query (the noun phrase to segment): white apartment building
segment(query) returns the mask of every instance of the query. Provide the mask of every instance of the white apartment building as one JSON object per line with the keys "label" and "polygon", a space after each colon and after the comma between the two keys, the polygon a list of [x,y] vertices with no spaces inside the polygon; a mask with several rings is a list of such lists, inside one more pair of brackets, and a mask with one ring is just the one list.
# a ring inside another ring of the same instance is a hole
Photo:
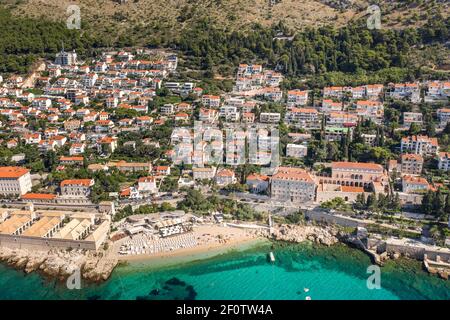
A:
{"label": "white apartment building", "polygon": [[384,111],[383,104],[380,102],[369,100],[361,100],[356,102],[356,114],[364,119],[369,119],[376,123],[380,123],[383,121],[384,115]]}
{"label": "white apartment building", "polygon": [[237,107],[233,105],[225,105],[220,108],[219,115],[221,117],[226,119],[224,120],[231,122],[235,122],[239,120],[240,116],[240,114]]}
{"label": "white apartment building", "polygon": [[303,145],[293,144],[287,144],[286,149],[286,155],[287,157],[302,158],[306,156],[307,154],[307,150],[308,150],[307,146]]}
{"label": "white apartment building", "polygon": [[106,99],[106,107],[109,108],[117,108],[118,104],[118,98],[116,97],[111,97]]}
{"label": "white apartment building", "polygon": [[321,111],[325,113],[334,112],[338,112],[342,111],[343,107],[342,103],[340,102],[334,102],[333,100],[329,99],[324,99],[322,102]]}
{"label": "white apartment building", "polygon": [[52,103],[50,99],[42,97],[37,97],[39,98],[35,98],[32,103],[32,106],[40,110],[46,110],[51,107]]}
{"label": "white apartment building", "polygon": [[410,193],[423,192],[429,190],[430,186],[428,182],[425,178],[421,177],[417,177],[405,175],[402,179],[402,191],[406,193]]}
{"label": "white apartment building", "polygon": [[401,173],[403,174],[416,175],[420,175],[422,171],[423,165],[423,157],[419,154],[403,154],[401,157]]}
{"label": "white apartment building", "polygon": [[358,116],[355,114],[350,113],[346,112],[331,112],[327,115],[326,120],[326,122],[327,126],[344,127],[349,127],[354,126],[357,124],[358,120]]}
{"label": "white apartment building", "polygon": [[269,113],[265,112],[260,114],[260,122],[263,123],[279,123],[279,122],[281,119],[281,114],[279,113]]}
{"label": "white apartment building", "polygon": [[450,82],[436,81],[432,81],[434,82],[429,82],[427,86],[428,90],[424,98],[425,102],[444,101],[448,100],[447,99],[450,95]]}
{"label": "white apartment building", "polygon": [[345,88],[343,87],[337,86],[334,86],[330,87],[324,87],[323,90],[323,96],[326,97],[331,97],[340,98],[342,97],[345,90]]}
{"label": "white apartment building", "polygon": [[364,139],[364,143],[367,145],[374,146],[375,144],[376,136],[377,138],[376,134],[361,134],[362,138]]}
{"label": "white apartment building", "polygon": [[248,176],[246,180],[246,184],[249,188],[249,191],[253,193],[258,193],[265,192],[269,189],[269,185],[270,179],[268,176],[255,173]]}
{"label": "white apartment building", "polygon": [[69,155],[79,155],[84,153],[85,151],[85,144],[83,143],[73,143],[70,148],[69,151]]}
{"label": "white apartment building", "polygon": [[245,64],[240,64],[238,67],[237,75],[240,76],[247,76],[255,74],[259,74],[262,73],[262,65],[256,64],[249,64],[251,65]]}
{"label": "white apartment building", "polygon": [[193,175],[193,179],[196,180],[209,179],[207,180],[212,179],[215,177],[216,171],[216,167],[206,168],[208,167],[202,167],[204,168],[199,167],[195,167],[193,168],[192,169]]}
{"label": "white apartment building", "polygon": [[440,122],[440,126],[443,127],[447,124],[450,118],[450,108],[443,108],[438,110],[437,111],[437,115]]}
{"label": "white apartment building", "polygon": [[437,154],[439,148],[437,138],[431,138],[427,136],[411,136],[402,138],[401,143],[401,153],[408,153],[419,154],[423,156],[429,155],[430,156]]}
{"label": "white apartment building", "polygon": [[352,98],[355,99],[362,99],[365,95],[365,87],[355,87],[351,89]]}
{"label": "white apartment building", "polygon": [[219,107],[220,105],[220,96],[207,95],[203,95],[205,96],[202,96],[202,104],[209,107]]}
{"label": "white apartment building", "polygon": [[409,128],[413,122],[414,123],[421,125],[423,124],[423,115],[422,113],[414,112],[403,112],[403,124],[404,126]]}
{"label": "white apartment building", "polygon": [[97,73],[92,73],[85,75],[83,78],[83,85],[87,87],[93,87],[95,84],[98,78],[98,77]]}
{"label": "white apartment building", "polygon": [[236,183],[237,179],[236,179],[234,171],[229,169],[223,169],[219,171],[218,171],[215,178],[217,185],[221,186],[225,186],[227,185]]}
{"label": "white apartment building", "polygon": [[138,179],[138,185],[137,190],[138,190],[140,194],[144,195],[149,194],[153,194],[158,192],[158,186],[157,188],[156,178],[152,176],[148,176],[146,177],[142,177]]}
{"label": "white apartment building", "polygon": [[89,196],[91,192],[91,188],[94,184],[94,179],[71,179],[69,180],[64,180],[62,181],[60,186],[61,190],[61,195],[63,196],[84,198]]}
{"label": "white apartment building", "polygon": [[383,92],[384,86],[381,84],[375,84],[371,85],[366,85],[365,88],[365,94],[368,99],[376,99],[380,97]]}
{"label": "white apartment building", "polygon": [[308,102],[308,91],[294,90],[289,90],[288,93],[287,98],[287,102],[288,106],[303,106],[307,104]]}
{"label": "white apartment building", "polygon": [[394,84],[394,88],[392,90],[390,94],[390,96],[396,99],[398,99],[409,98],[412,102],[416,103],[420,101],[420,88],[418,83],[403,83],[399,84]]}
{"label": "white apartment building", "polygon": [[211,109],[200,108],[199,113],[199,121],[205,122],[208,123],[212,123],[217,119],[218,115],[218,114],[217,110]]}
{"label": "white apartment building", "polygon": [[75,50],[71,52],[65,52],[64,49],[56,55],[55,64],[64,66],[68,66],[75,65],[77,62],[77,55],[75,51]]}
{"label": "white apartment building", "polygon": [[446,152],[440,152],[438,158],[438,169],[447,171],[450,170],[450,153]]}
{"label": "white apartment building", "polygon": [[283,94],[280,88],[276,87],[267,87],[262,90],[263,91],[263,95],[265,99],[270,101],[277,102],[281,101],[283,96]]}
{"label": "white apartment building", "polygon": [[28,169],[20,167],[0,167],[0,195],[4,196],[13,195],[22,195],[30,191],[31,191],[32,186],[30,173]]}
{"label": "white apartment building", "polygon": [[170,115],[174,113],[175,111],[175,106],[172,104],[166,104],[162,106],[161,105],[160,111],[162,115]]}
{"label": "white apartment building", "polygon": [[287,112],[285,116],[285,120],[288,124],[292,124],[299,125],[305,127],[318,127],[320,123],[319,122],[319,114],[317,110],[312,108],[297,108],[293,107],[290,111]]}

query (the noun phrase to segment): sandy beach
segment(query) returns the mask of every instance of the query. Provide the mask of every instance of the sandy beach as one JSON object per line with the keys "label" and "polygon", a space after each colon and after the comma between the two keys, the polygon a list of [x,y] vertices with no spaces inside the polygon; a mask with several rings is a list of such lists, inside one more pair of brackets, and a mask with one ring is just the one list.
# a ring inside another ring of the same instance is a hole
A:
{"label": "sandy beach", "polygon": [[[232,250],[244,250],[260,244],[267,241],[267,239],[256,235],[255,231],[251,231],[242,229],[215,225],[201,225],[195,227],[191,233],[198,243],[195,247],[181,248],[174,250],[149,254],[121,255],[117,254],[116,257],[120,262],[149,262],[153,265],[158,266],[167,265],[181,262],[192,261],[209,258]],[[127,239],[122,239],[114,244],[115,249],[119,247]],[[114,253],[118,250],[112,250]]]}

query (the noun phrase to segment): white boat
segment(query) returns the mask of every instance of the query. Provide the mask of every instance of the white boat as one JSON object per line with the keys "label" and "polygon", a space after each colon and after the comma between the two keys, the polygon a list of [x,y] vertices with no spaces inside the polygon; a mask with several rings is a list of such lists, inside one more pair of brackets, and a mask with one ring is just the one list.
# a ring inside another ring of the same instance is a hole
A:
{"label": "white boat", "polygon": [[275,262],[275,258],[273,252],[270,252],[269,254],[270,260],[271,262]]}
{"label": "white boat", "polygon": [[306,293],[309,292],[309,288],[304,288],[304,292]]}
{"label": "white boat", "polygon": [[304,299],[307,300],[311,300],[311,298],[312,297],[308,296]]}

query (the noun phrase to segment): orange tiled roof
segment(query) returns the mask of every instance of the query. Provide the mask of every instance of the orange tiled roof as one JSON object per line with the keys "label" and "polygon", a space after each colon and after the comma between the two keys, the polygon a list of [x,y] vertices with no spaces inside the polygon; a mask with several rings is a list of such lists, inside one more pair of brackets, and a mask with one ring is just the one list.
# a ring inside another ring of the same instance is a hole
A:
{"label": "orange tiled roof", "polygon": [[407,160],[411,160],[422,161],[423,163],[423,157],[419,154],[402,154],[403,155],[401,157],[402,161]]}
{"label": "orange tiled roof", "polygon": [[226,169],[224,169],[220,171],[217,174],[217,176],[226,177],[230,177],[234,176],[234,172],[232,170]]}
{"label": "orange tiled roof", "polygon": [[155,181],[155,177],[151,176],[146,176],[148,177],[142,177],[138,179],[138,182],[153,182]]}
{"label": "orange tiled roof", "polygon": [[315,109],[311,108],[293,108],[292,107],[291,112],[300,113],[312,113],[316,114],[319,112]]}
{"label": "orange tiled roof", "polygon": [[421,177],[416,177],[407,175],[403,177],[403,179],[404,181],[410,183],[426,185],[429,185],[428,181],[425,178]]}
{"label": "orange tiled roof", "polygon": [[67,180],[63,180],[61,183],[61,187],[68,185],[76,185],[89,186],[92,184],[93,180],[94,179],[71,179]]}
{"label": "orange tiled roof", "polygon": [[332,169],[355,169],[370,170],[383,171],[383,167],[381,165],[373,163],[350,162],[349,162],[332,162]]}
{"label": "orange tiled roof", "polygon": [[19,167],[8,166],[6,167],[0,167],[0,179],[3,178],[15,178],[15,179],[19,178],[27,173],[29,173],[29,170],[25,168]]}
{"label": "orange tiled roof", "polygon": [[247,180],[253,180],[268,181],[269,179],[269,177],[265,175],[256,174],[252,174],[247,177]]}
{"label": "orange tiled roof", "polygon": [[274,175],[273,175],[272,179],[290,180],[299,181],[303,181],[311,183],[314,183],[314,181],[310,175],[306,170],[300,168],[290,167],[279,167],[276,174]]}
{"label": "orange tiled roof", "polygon": [[83,156],[61,156],[60,159],[60,161],[83,161]]}
{"label": "orange tiled roof", "polygon": [[45,200],[52,200],[56,198],[56,195],[54,194],[35,193],[34,193],[29,193],[22,195],[22,197],[20,198],[27,200],[40,199]]}

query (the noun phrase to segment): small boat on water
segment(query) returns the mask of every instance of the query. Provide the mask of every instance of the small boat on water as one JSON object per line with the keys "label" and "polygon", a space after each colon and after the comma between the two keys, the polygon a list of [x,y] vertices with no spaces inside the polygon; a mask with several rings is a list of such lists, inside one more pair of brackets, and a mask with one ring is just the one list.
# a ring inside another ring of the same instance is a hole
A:
{"label": "small boat on water", "polygon": [[307,300],[311,300],[311,298],[312,297],[308,296],[304,299]]}
{"label": "small boat on water", "polygon": [[309,288],[304,288],[304,292],[306,293],[309,292]]}
{"label": "small boat on water", "polygon": [[270,262],[275,262],[275,258],[273,252],[270,252],[269,255]]}

